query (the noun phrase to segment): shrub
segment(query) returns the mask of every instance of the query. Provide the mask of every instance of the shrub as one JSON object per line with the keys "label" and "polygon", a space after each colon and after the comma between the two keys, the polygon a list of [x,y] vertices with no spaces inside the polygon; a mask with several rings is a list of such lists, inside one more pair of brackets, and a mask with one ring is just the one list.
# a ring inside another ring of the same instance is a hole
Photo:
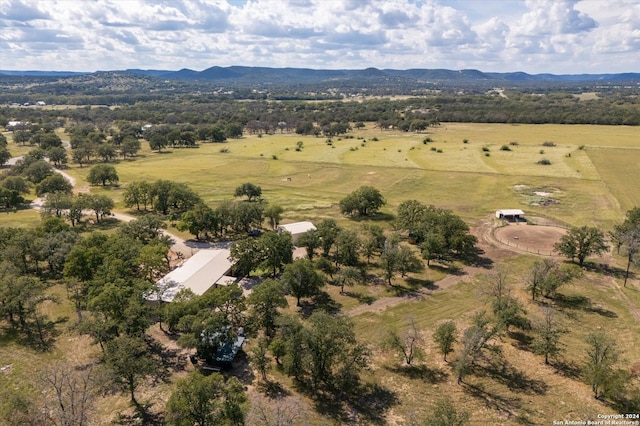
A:
{"label": "shrub", "polygon": [[553,147],[557,145],[552,141],[544,141],[542,145],[546,147]]}
{"label": "shrub", "polygon": [[436,147],[431,147],[430,150],[433,151],[437,151]]}
{"label": "shrub", "polygon": [[378,141],[380,140],[376,137],[371,138],[372,141]]}
{"label": "shrub", "polygon": [[580,145],[578,149],[580,150],[584,150],[585,149],[585,145]]}
{"label": "shrub", "polygon": [[278,158],[277,155],[273,154],[275,155],[272,155],[272,159],[275,160],[279,159]]}
{"label": "shrub", "polygon": [[485,152],[489,152],[490,150],[488,147],[484,146],[483,148],[482,146],[482,151]]}
{"label": "shrub", "polygon": [[488,152],[486,152],[485,155],[486,157],[490,157],[490,153]]}
{"label": "shrub", "polygon": [[423,144],[426,144],[434,141],[433,140],[431,137],[425,137],[423,140]]}
{"label": "shrub", "polygon": [[540,154],[544,154],[545,151],[541,149],[539,152]]}
{"label": "shrub", "polygon": [[535,164],[544,165],[550,165],[552,164],[550,160],[546,159],[542,159],[536,162],[538,163]]}
{"label": "shrub", "polygon": [[401,148],[400,150],[399,148],[397,152],[402,152]]}
{"label": "shrub", "polygon": [[520,144],[516,141],[512,141],[508,144],[510,145],[513,146],[517,146]]}
{"label": "shrub", "polygon": [[228,153],[230,152],[228,148],[224,147],[226,148],[222,148],[218,151],[221,153]]}
{"label": "shrub", "polygon": [[511,151],[511,148],[507,145],[506,144],[501,146],[500,150],[505,151]]}
{"label": "shrub", "polygon": [[469,140],[467,139],[463,139],[463,143],[465,144],[469,143]]}
{"label": "shrub", "polygon": [[437,153],[441,153],[444,151],[441,149],[437,149]]}

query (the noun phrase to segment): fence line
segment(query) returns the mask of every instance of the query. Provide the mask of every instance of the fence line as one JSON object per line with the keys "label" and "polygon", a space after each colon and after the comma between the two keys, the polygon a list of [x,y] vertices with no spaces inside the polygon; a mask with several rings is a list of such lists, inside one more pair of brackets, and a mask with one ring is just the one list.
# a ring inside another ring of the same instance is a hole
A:
{"label": "fence line", "polygon": [[554,251],[541,250],[538,248],[530,248],[524,245],[515,243],[511,241],[499,238],[494,232],[494,237],[496,241],[500,242],[502,244],[512,247],[531,253],[546,256],[554,256],[556,255]]}
{"label": "fence line", "polygon": [[[493,228],[492,233],[494,239],[502,244],[531,253],[546,256],[555,256],[558,254],[551,250],[541,250],[538,248],[531,248],[522,244],[500,238],[496,235],[495,231],[500,228],[507,225],[503,223],[502,225]],[[525,226],[544,226],[555,227],[563,229],[571,229],[570,225],[554,220],[542,217],[528,217],[525,222]]]}

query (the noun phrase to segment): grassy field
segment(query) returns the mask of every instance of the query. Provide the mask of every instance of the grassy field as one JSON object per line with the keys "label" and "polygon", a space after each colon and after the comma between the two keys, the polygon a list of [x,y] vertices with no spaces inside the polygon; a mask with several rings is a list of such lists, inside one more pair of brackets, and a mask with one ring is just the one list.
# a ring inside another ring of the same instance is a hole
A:
{"label": "grassy field", "polygon": [[[123,211],[122,194],[127,184],[135,180],[168,179],[187,183],[211,206],[231,197],[238,184],[249,182],[262,186],[264,199],[284,206],[286,221],[336,218],[343,227],[358,228],[361,222],[340,216],[338,200],[363,184],[377,187],[388,201],[382,212],[393,214],[400,202],[411,199],[453,210],[474,226],[500,208],[522,208],[528,215],[547,217],[575,225],[597,225],[606,230],[623,219],[625,211],[640,204],[640,129],[631,127],[447,123],[420,134],[375,129],[370,122],[364,129],[351,132],[352,138],[333,138],[331,146],[325,139],[292,134],[250,135],[222,144],[203,144],[193,149],[168,149],[161,153],[151,152],[147,145],[136,159],[117,162],[120,186],[104,188],[89,186],[85,180],[90,168],[72,164],[67,171],[78,179],[78,188],[112,196]],[[560,310],[561,321],[570,332],[563,339],[566,346],[563,365],[545,366],[542,358],[531,353],[525,335],[513,333],[499,341],[505,359],[492,372],[478,368],[461,387],[432,343],[431,333],[439,320],[454,319],[460,331],[468,326],[474,313],[487,308],[487,301],[480,291],[484,279],[481,274],[454,277],[435,267],[404,279],[396,277],[393,288],[387,285],[354,286],[341,295],[337,286],[324,288],[333,307],[344,312],[418,290],[421,285],[455,277],[454,284],[419,298],[409,298],[379,310],[352,315],[359,340],[369,343],[373,353],[371,369],[365,373],[365,381],[379,383],[394,394],[397,402],[386,414],[387,424],[402,424],[406,418],[424,419],[432,400],[445,396],[472,413],[472,424],[552,424],[552,420],[578,420],[615,411],[592,398],[590,388],[575,377],[577,365],[583,360],[586,334],[594,330],[603,329],[616,337],[622,356],[620,366],[640,365],[640,292],[637,278],[623,289],[620,278],[589,270],[582,277],[561,290],[563,297],[551,302]],[[41,354],[7,341],[0,344],[0,365],[12,364],[12,382],[0,373],[0,387],[29,382],[42,366],[69,357],[85,363],[98,349],[60,324],[61,334],[53,351]],[[403,367],[400,359],[381,347],[387,329],[406,327],[411,317],[422,331],[426,356],[413,367]],[[534,319],[541,318],[539,303],[532,303],[524,290],[524,277],[537,257],[511,253],[492,260],[508,266],[512,273],[513,292]],[[40,216],[36,211],[26,210],[0,214],[0,226],[36,226]],[[116,393],[102,398],[97,411],[106,422],[114,411],[127,410],[127,397]],[[143,400],[160,404],[169,394],[170,384],[142,387]],[[73,311],[67,302],[59,306],[46,305],[52,318],[73,317]],[[297,396],[290,379],[274,370],[272,377]],[[327,418],[314,413],[307,424],[330,424]],[[618,267],[625,265],[623,257],[614,257],[606,262]],[[64,289],[54,286],[51,290],[65,300]],[[544,157],[552,163],[546,167],[535,163]],[[289,298],[289,311],[297,312],[294,299]],[[296,151],[297,141],[303,142],[302,150]],[[31,391],[29,385],[21,384],[25,393]],[[553,142],[556,146],[543,146],[543,142]],[[434,142],[422,143],[427,136]],[[506,144],[510,151],[499,149]]]}
{"label": "grassy field", "polygon": [[[468,220],[478,219],[498,208],[521,208],[529,214],[544,215],[575,224],[592,223],[608,226],[618,220],[640,189],[635,179],[616,179],[622,172],[615,161],[595,161],[592,153],[603,152],[604,159],[622,146],[629,155],[625,164],[633,162],[640,149],[636,146],[640,130],[630,127],[589,126],[477,124],[443,124],[422,134],[373,129],[371,123],[367,128],[353,132],[353,139],[334,138],[330,147],[325,138],[307,137],[293,134],[251,135],[223,144],[203,144],[194,149],[173,149],[158,153],[146,150],[135,160],[121,161],[117,166],[122,186],[108,191],[119,202],[123,186],[134,180],[170,179],[187,183],[211,205],[232,197],[235,188],[245,181],[262,186],[264,199],[284,206],[290,219],[334,217],[336,202],[361,185],[372,185],[379,189],[389,202],[384,211],[393,212],[401,201],[412,199],[452,209]],[[513,189],[517,185],[524,185],[533,191],[537,188],[553,188],[559,203],[546,206],[531,205],[527,195]],[[72,165],[69,172],[83,181],[90,168]],[[550,160],[552,165],[546,166],[535,164],[541,157]],[[501,151],[500,146],[515,142],[510,151]],[[303,141],[303,150],[295,151],[297,141]],[[426,135],[433,139],[434,143],[422,144]],[[544,141],[556,143],[554,147],[542,147]],[[488,148],[490,156],[486,156],[483,147]],[[228,153],[219,152],[224,147]]]}

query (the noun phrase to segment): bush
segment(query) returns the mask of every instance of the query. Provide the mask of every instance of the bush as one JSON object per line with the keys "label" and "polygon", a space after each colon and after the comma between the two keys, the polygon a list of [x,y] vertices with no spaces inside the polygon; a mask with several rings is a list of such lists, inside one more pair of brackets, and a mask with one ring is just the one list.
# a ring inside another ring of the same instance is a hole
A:
{"label": "bush", "polygon": [[482,151],[485,152],[489,152],[490,150],[488,147],[484,146],[483,148],[482,146]]}
{"label": "bush", "polygon": [[580,145],[578,149],[580,150],[584,150],[585,149],[585,145]]}
{"label": "bush", "polygon": [[441,149],[437,149],[437,153],[441,153],[444,151]]}
{"label": "bush", "polygon": [[544,154],[545,151],[541,149],[539,152],[540,154]]}
{"label": "bush", "polygon": [[544,141],[542,145],[546,147],[553,147],[557,145],[552,141]]}
{"label": "bush", "polygon": [[278,158],[277,155],[273,154],[275,155],[272,155],[272,159],[275,160],[279,159]]}
{"label": "bush", "polygon": [[222,148],[218,151],[221,153],[228,153],[230,152],[228,148],[224,147],[226,148]]}
{"label": "bush", "polygon": [[546,159],[542,159],[536,162],[538,163],[535,164],[544,165],[550,165],[552,164],[550,160]]}
{"label": "bush", "polygon": [[425,137],[423,140],[423,144],[426,144],[434,141],[433,140],[431,137]]}
{"label": "bush", "polygon": [[371,138],[372,141],[378,141],[380,140],[376,137]]}
{"label": "bush", "polygon": [[431,147],[431,149],[430,150],[435,152],[436,151],[437,151],[436,147]]}
{"label": "bush", "polygon": [[502,145],[500,149],[500,150],[505,151],[511,151],[511,148],[507,145]]}
{"label": "bush", "polygon": [[463,139],[463,143],[465,144],[469,143],[469,140],[467,139]]}
{"label": "bush", "polygon": [[486,152],[485,155],[486,157],[490,157],[490,153],[488,152]]}
{"label": "bush", "polygon": [[510,145],[513,146],[517,146],[520,144],[516,141],[512,141],[508,144]]}

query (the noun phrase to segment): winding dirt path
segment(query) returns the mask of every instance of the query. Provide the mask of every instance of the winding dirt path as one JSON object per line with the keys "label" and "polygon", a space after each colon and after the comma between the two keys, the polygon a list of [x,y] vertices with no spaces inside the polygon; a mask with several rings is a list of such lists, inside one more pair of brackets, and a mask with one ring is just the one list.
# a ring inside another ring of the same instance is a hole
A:
{"label": "winding dirt path", "polygon": [[[199,250],[205,248],[220,248],[220,244],[200,243],[185,240],[176,235],[169,232],[166,229],[161,232],[172,240],[172,245],[170,249],[177,257],[180,256],[185,258],[189,258]],[[74,188],[74,193],[90,193],[89,189],[86,185],[77,189],[77,181],[74,177],[59,169],[55,168],[53,170],[64,177]],[[118,212],[113,212],[111,217],[123,222],[128,222],[137,219],[133,216]],[[30,208],[39,211],[42,209],[45,199],[41,197],[37,197],[30,204]],[[9,160],[8,164],[12,164],[24,157],[14,157]],[[222,243],[224,246],[226,243]]]}
{"label": "winding dirt path", "polygon": [[[437,288],[433,289],[422,288],[405,296],[400,296],[384,297],[376,300],[370,304],[365,304],[357,306],[346,312],[347,316],[356,316],[368,312],[379,312],[391,307],[410,301],[421,300],[430,296],[436,292],[448,289],[453,286],[463,281],[471,279],[477,275],[485,273],[489,270],[485,267],[481,266],[466,265],[462,268],[458,274],[452,275],[448,275],[441,280],[434,283]],[[492,262],[500,261],[518,255],[519,252],[503,245],[493,238],[493,234],[496,224],[491,215],[489,216],[471,228],[471,233],[478,238],[478,242],[477,247],[483,252],[482,257]]]}

